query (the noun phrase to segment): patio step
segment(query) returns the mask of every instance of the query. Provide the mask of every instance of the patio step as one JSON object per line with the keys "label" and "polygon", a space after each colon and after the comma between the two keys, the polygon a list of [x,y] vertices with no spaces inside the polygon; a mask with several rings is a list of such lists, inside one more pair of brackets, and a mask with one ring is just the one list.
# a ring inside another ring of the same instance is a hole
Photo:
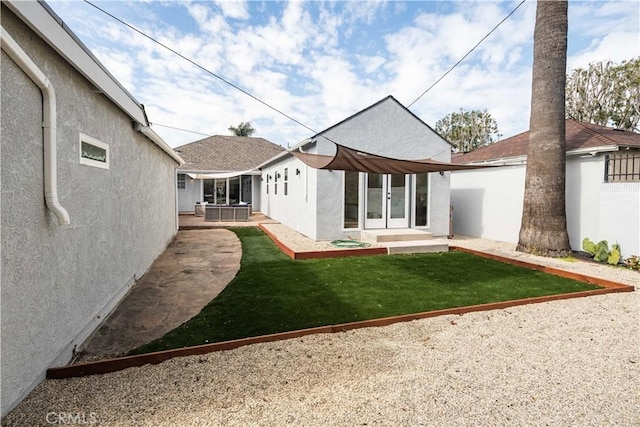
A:
{"label": "patio step", "polygon": [[399,242],[422,241],[433,239],[432,233],[426,231],[413,229],[383,229],[381,230],[367,230],[361,232],[361,239],[366,242],[373,244],[380,244],[390,242]]}
{"label": "patio step", "polygon": [[445,252],[449,252],[449,245],[447,241],[438,239],[436,240],[426,240],[404,241],[388,242],[383,244],[387,249],[389,254],[407,254],[422,253]]}

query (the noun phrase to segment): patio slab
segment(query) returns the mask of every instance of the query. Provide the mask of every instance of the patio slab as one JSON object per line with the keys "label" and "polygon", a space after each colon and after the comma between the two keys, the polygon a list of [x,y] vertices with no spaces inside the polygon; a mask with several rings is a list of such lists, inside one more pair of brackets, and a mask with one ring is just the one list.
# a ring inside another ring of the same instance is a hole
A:
{"label": "patio slab", "polygon": [[182,230],[207,229],[216,229],[234,227],[242,227],[257,226],[260,224],[265,223],[269,224],[278,222],[271,219],[260,212],[253,212],[250,216],[248,221],[232,222],[217,222],[205,221],[203,216],[197,216],[193,214],[183,213],[179,214],[179,229]]}
{"label": "patio slab", "polygon": [[121,355],[139,346],[158,338],[196,315],[207,304],[220,293],[235,276],[240,267],[241,251],[240,241],[233,232],[223,229],[203,229],[201,230],[183,230],[178,232],[175,239],[155,261],[147,272],[132,288],[128,294],[86,343],[82,352],[74,363]]}

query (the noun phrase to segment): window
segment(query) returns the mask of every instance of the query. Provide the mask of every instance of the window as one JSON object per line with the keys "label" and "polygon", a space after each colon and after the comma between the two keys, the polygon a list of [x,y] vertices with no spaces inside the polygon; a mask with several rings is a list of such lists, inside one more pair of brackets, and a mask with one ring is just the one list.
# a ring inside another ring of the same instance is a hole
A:
{"label": "window", "polygon": [[284,168],[284,196],[287,196],[288,194],[288,168]]}
{"label": "window", "polygon": [[277,185],[278,181],[279,173],[276,171],[274,171],[274,195],[277,195],[278,183]]}
{"label": "window", "polygon": [[359,201],[360,197],[359,188],[359,172],[344,171],[344,220],[343,225],[345,229],[359,228]]}
{"label": "window", "polygon": [[104,169],[109,169],[109,146],[106,144],[96,139],[80,133],[79,144],[79,163],[85,165],[91,166]]}
{"label": "window", "polygon": [[185,189],[186,187],[186,175],[184,174],[178,174],[177,177],[177,188],[180,189]]}
{"label": "window", "polygon": [[605,182],[619,182],[640,181],[640,151],[629,151],[625,152],[621,152],[605,156]]}
{"label": "window", "polygon": [[419,174],[415,175],[416,179],[415,194],[415,226],[427,226],[428,214],[428,191],[429,175],[425,173],[426,174]]}

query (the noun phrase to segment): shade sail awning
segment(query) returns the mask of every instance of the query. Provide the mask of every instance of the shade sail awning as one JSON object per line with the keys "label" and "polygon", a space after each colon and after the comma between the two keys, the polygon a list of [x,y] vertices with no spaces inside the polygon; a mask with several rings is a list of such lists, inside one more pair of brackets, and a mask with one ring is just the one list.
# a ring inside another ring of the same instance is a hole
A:
{"label": "shade sail awning", "polygon": [[435,161],[430,159],[414,160],[404,160],[391,158],[364,152],[359,150],[352,149],[335,143],[337,150],[334,156],[312,154],[295,151],[290,153],[302,161],[309,166],[318,169],[339,170],[359,172],[390,174],[411,174],[435,172],[474,169],[489,167],[484,165],[460,165]]}
{"label": "shade sail awning", "polygon": [[237,177],[243,175],[260,175],[261,173],[260,171],[253,169],[249,170],[236,172],[206,173],[197,173],[195,174],[191,173],[187,174],[193,179],[219,179],[232,178]]}

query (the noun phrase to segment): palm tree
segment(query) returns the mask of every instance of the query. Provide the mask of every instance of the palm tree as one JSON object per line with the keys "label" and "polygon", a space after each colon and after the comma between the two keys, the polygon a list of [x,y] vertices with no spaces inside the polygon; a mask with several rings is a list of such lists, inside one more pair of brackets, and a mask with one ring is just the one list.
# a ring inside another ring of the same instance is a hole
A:
{"label": "palm tree", "polygon": [[227,129],[229,130],[236,136],[248,137],[255,133],[256,130],[253,128],[250,122],[241,122],[237,127],[231,126]]}
{"label": "palm tree", "polygon": [[517,251],[555,257],[565,256],[571,253],[568,235],[566,228],[565,189],[566,160],[565,107],[566,63],[568,21],[566,0],[540,0],[537,4],[534,44],[530,129],[522,220]]}

